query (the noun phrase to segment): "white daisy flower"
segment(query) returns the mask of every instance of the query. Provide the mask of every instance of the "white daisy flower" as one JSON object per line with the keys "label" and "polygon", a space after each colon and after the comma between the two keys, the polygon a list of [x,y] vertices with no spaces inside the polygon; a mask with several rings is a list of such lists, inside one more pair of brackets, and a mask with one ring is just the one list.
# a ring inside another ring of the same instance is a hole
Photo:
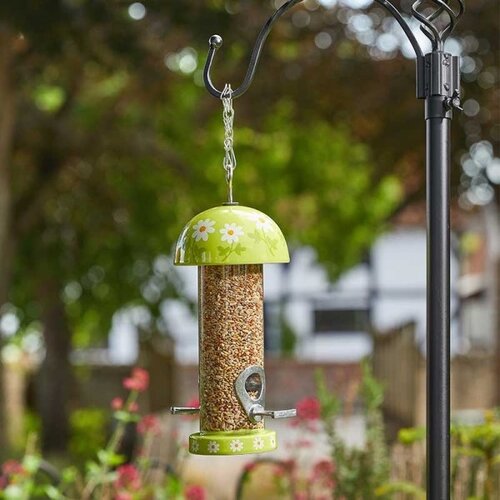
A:
{"label": "white daisy flower", "polygon": [[215,441],[209,441],[208,444],[207,448],[209,453],[217,453],[219,450],[219,444]]}
{"label": "white daisy flower", "polygon": [[241,452],[243,450],[243,446],[244,446],[242,441],[238,439],[234,439],[233,441],[232,439],[229,445],[230,448],[233,453]]}
{"label": "white daisy flower", "polygon": [[201,220],[196,223],[193,227],[193,232],[192,237],[197,241],[203,240],[207,242],[209,234],[215,231],[214,227],[215,221],[208,219],[204,219],[206,220]]}
{"label": "white daisy flower", "polygon": [[225,224],[225,228],[219,230],[222,235],[221,240],[226,241],[231,244],[238,242],[240,236],[244,234],[242,227],[237,225],[235,223],[231,224]]}
{"label": "white daisy flower", "polygon": [[258,436],[253,439],[253,445],[254,449],[258,450],[263,449],[264,445],[264,439],[261,437]]}
{"label": "white daisy flower", "polygon": [[270,446],[273,448],[277,447],[276,446],[276,440],[274,436],[271,436],[270,439]]}
{"label": "white daisy flower", "polygon": [[269,218],[267,217],[263,214],[257,214],[254,213],[250,214],[250,219],[254,221],[256,225],[257,229],[261,229],[265,232],[269,231],[272,227]]}
{"label": "white daisy flower", "polygon": [[199,451],[199,442],[197,441],[192,441],[191,446],[191,450],[196,453],[197,452]]}

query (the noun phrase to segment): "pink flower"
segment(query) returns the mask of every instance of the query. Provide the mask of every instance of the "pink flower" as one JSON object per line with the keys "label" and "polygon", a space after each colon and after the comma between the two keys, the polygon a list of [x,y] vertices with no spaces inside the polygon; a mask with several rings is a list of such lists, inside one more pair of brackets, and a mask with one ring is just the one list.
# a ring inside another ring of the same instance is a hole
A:
{"label": "pink flower", "polygon": [[137,402],[134,401],[130,403],[128,407],[128,411],[133,412],[137,412],[139,408],[139,406]]}
{"label": "pink flower", "polygon": [[309,448],[313,446],[313,441],[308,439],[298,439],[296,443],[296,446],[300,448]]}
{"label": "pink flower", "polygon": [[314,464],[312,474],[313,478],[325,476],[331,476],[335,469],[334,463],[328,459],[320,460]]}
{"label": "pink flower", "polygon": [[296,492],[295,492],[294,496],[294,500],[308,500],[308,496],[306,492],[300,491]]}
{"label": "pink flower", "polygon": [[133,500],[133,498],[132,494],[125,491],[122,491],[115,494],[114,500]]}
{"label": "pink flower", "polygon": [[10,459],[12,460],[7,460],[2,466],[2,471],[5,476],[20,475],[24,474],[25,470],[21,463],[15,460]]}
{"label": "pink flower", "polygon": [[333,462],[327,459],[324,459],[319,461],[314,464],[313,469],[311,473],[311,483],[321,485],[331,490],[334,486],[334,481],[333,474],[335,470],[335,466]]}
{"label": "pink flower", "polygon": [[134,465],[128,464],[120,466],[117,470],[118,476],[114,483],[115,488],[119,490],[124,489],[130,491],[135,491],[141,488],[141,484],[140,473]]}
{"label": "pink flower", "polygon": [[7,476],[0,475],[0,491],[6,488],[8,484],[8,480]]}
{"label": "pink flower", "polygon": [[245,464],[244,468],[244,472],[248,474],[249,473],[251,473],[256,466],[256,462],[250,462],[246,464]]}
{"label": "pink flower", "polygon": [[[200,406],[200,402],[198,398],[194,397],[187,401],[186,406],[188,407],[199,408]],[[181,417],[185,420],[195,420],[198,418],[198,414],[193,414],[191,415],[184,415]]]}
{"label": "pink flower", "polygon": [[297,464],[295,459],[289,459],[283,461],[283,466],[289,470],[290,471],[294,470],[296,468]]}
{"label": "pink flower", "polygon": [[274,469],[274,475],[277,477],[281,477],[285,476],[286,473],[288,468],[286,465],[275,465],[273,471]]}
{"label": "pink flower", "polygon": [[186,404],[187,407],[194,407],[199,408],[200,404],[200,402],[198,398],[196,397],[194,397],[190,399]]}
{"label": "pink flower", "polygon": [[205,491],[203,487],[198,485],[190,485],[185,488],[185,499],[188,500],[204,500],[206,499],[206,495]]}
{"label": "pink flower", "polygon": [[123,406],[123,399],[118,397],[115,397],[111,402],[111,408],[116,411],[119,410],[121,410]]}
{"label": "pink flower", "polygon": [[144,392],[148,388],[149,384],[149,373],[145,370],[141,368],[134,368],[131,377],[124,379],[123,386],[128,390],[132,390],[140,392]]}
{"label": "pink flower", "polygon": [[161,433],[160,423],[157,417],[153,415],[145,415],[137,425],[137,429],[140,434],[152,433],[156,435]]}
{"label": "pink flower", "polygon": [[321,413],[321,408],[320,403],[318,399],[314,397],[307,397],[297,402],[296,406],[297,412],[297,416],[299,420],[306,421],[316,420],[320,419]]}

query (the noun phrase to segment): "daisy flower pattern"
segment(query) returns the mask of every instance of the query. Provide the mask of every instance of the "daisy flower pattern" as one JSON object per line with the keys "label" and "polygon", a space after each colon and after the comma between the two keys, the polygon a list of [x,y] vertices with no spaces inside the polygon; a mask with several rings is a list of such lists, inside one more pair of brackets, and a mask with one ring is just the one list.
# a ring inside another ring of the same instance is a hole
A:
{"label": "daisy flower pattern", "polygon": [[265,232],[269,231],[271,229],[271,225],[270,221],[267,217],[262,214],[255,213],[251,213],[253,214],[250,214],[250,218],[255,222],[257,230],[258,229],[260,229]]}
{"label": "daisy flower pattern", "polygon": [[221,240],[226,241],[230,244],[237,243],[241,235],[242,237],[244,233],[242,227],[237,225],[235,223],[231,224],[225,224],[225,228],[219,230],[222,235]]}
{"label": "daisy flower pattern", "polygon": [[209,453],[215,454],[216,453],[219,451],[219,444],[215,441],[209,441],[208,444],[207,448]]}
{"label": "daisy flower pattern", "polygon": [[204,219],[206,220],[201,220],[196,223],[193,227],[193,232],[192,236],[197,242],[201,240],[207,242],[209,234],[215,231],[214,227],[215,221],[208,219]]}
{"label": "daisy flower pattern", "polygon": [[270,446],[273,448],[277,447],[276,446],[276,440],[274,436],[271,436],[270,439]]}
{"label": "daisy flower pattern", "polygon": [[233,453],[241,452],[243,449],[243,443],[242,441],[238,439],[235,439],[231,441],[229,445],[230,449]]}
{"label": "daisy flower pattern", "polygon": [[253,442],[253,446],[255,450],[259,450],[263,449],[264,445],[264,439],[261,437],[258,436],[254,438]]}
{"label": "daisy flower pattern", "polygon": [[197,441],[192,441],[191,446],[191,450],[196,453],[199,451],[199,442]]}

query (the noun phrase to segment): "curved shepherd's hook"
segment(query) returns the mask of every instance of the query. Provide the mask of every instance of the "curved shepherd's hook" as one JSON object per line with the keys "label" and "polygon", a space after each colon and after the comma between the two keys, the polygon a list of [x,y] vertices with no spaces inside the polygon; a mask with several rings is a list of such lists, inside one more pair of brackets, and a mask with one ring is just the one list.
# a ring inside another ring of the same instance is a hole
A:
{"label": "curved shepherd's hook", "polygon": [[[453,10],[449,4],[450,0],[416,0],[412,6],[412,11],[413,15],[422,25],[419,29],[431,40],[433,51],[442,51],[444,43],[454,28],[457,22],[464,12],[465,5],[463,0],[455,0],[458,5],[457,11]],[[440,18],[444,12],[448,17],[448,22],[440,29],[435,22]],[[429,7],[429,3],[435,4],[436,8],[428,14]]]}
{"label": "curved shepherd's hook", "polygon": [[[246,92],[250,86],[255,75],[256,69],[263,47],[264,43],[268,36],[272,27],[279,18],[291,8],[303,0],[288,0],[270,17],[259,33],[252,52],[249,65],[243,82],[240,87],[234,90],[232,94],[232,98],[237,98]],[[220,98],[222,94],[213,84],[210,75],[213,62],[216,51],[222,46],[223,40],[219,35],[213,35],[209,41],[209,50],[204,70],[204,82],[207,89],[214,97]],[[422,51],[411,29],[401,14],[393,4],[388,0],[375,0],[382,6],[394,17],[403,30],[410,42],[415,52],[417,58],[423,57]]]}

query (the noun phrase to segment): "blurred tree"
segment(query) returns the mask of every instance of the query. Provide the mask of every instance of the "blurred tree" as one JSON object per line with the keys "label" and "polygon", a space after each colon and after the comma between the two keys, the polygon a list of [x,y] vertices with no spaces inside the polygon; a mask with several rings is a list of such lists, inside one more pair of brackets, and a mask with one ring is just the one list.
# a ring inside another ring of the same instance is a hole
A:
{"label": "blurred tree", "polygon": [[[175,278],[164,258],[183,223],[198,211],[224,200],[220,104],[201,89],[197,47],[203,47],[212,31],[221,31],[227,43],[217,62],[216,80],[236,82],[246,69],[248,51],[264,18],[270,13],[255,2],[150,2],[121,5],[102,1],[57,0],[49,6],[31,0],[2,2],[0,9],[0,106],[0,303],[12,302],[24,326],[40,320],[47,351],[39,379],[39,409],[43,418],[45,448],[64,449],[67,435],[67,403],[70,393],[71,370],[68,358],[72,336],[88,339],[104,337],[114,311],[131,304],[145,304],[155,318],[164,297],[175,293]],[[322,10],[312,1],[279,24],[270,40],[252,90],[236,104],[236,153],[240,162],[234,177],[238,201],[264,209],[282,224],[292,244],[312,244],[333,276],[358,261],[391,213],[423,193],[423,128],[420,105],[413,98],[414,64],[397,58],[398,44],[390,51],[362,46],[353,16],[362,14],[345,4]],[[379,7],[370,13],[373,42],[392,31]],[[487,34],[492,37],[494,0],[474,0]],[[488,89],[480,89],[480,105],[487,107]],[[403,198],[395,174],[403,181]]]}
{"label": "blurred tree", "polygon": [[[4,186],[10,197],[11,217],[4,240],[12,250],[12,261],[2,260],[4,286],[8,289],[8,274],[12,274],[8,296],[25,326],[39,320],[47,351],[38,378],[38,406],[43,422],[43,441],[46,449],[64,449],[67,437],[67,409],[72,379],[69,358],[72,334],[94,338],[105,336],[113,312],[126,305],[144,303],[156,314],[163,297],[173,293],[174,279],[159,256],[168,252],[182,224],[197,211],[223,200],[223,174],[220,166],[222,133],[219,114],[212,118],[215,105],[205,106],[206,93],[181,77],[195,56],[169,22],[168,12],[151,9],[142,22],[132,20],[139,14],[99,2],[81,4],[62,2],[49,11],[36,2],[22,5],[13,3],[2,12],[12,54],[8,75],[16,83],[8,102],[15,102],[15,133],[6,170],[12,174]],[[335,129],[323,123],[315,124],[316,133],[305,135],[302,128],[289,122],[293,111],[285,104],[266,120],[266,131],[258,133],[246,128],[241,133],[240,194],[249,189],[243,201],[289,216],[284,220],[295,240],[319,245],[322,256],[335,257],[334,273],[353,263],[369,242],[398,192],[393,180],[368,181],[373,169],[367,149],[351,141],[348,129]],[[339,225],[361,228],[351,238],[331,230],[331,222],[323,214],[334,209]],[[373,201],[378,209],[352,202],[357,195]],[[319,167],[305,176],[301,164],[305,160]],[[338,184],[332,197],[327,191],[327,182]],[[355,171],[349,177],[341,174],[344,166]],[[177,45],[179,52],[168,52]]]}

